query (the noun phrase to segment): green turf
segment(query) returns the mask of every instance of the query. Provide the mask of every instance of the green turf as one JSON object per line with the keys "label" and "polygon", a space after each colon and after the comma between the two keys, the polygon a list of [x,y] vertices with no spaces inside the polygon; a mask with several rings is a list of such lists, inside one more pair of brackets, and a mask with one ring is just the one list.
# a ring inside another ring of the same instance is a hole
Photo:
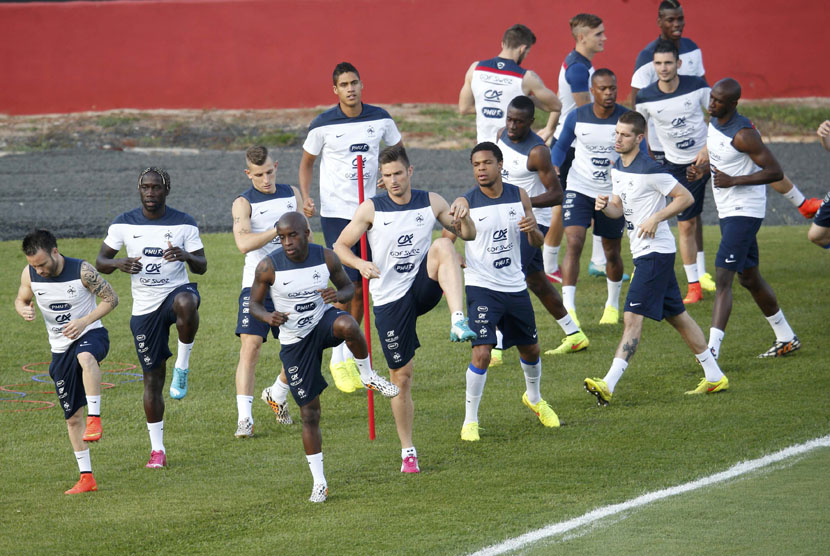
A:
{"label": "green turf", "polygon": [[[545,429],[521,403],[524,383],[514,349],[505,354],[505,366],[491,369],[480,412],[481,442],[463,445],[458,437],[464,414],[464,376],[470,347],[447,342],[449,318],[444,304],[419,321],[420,342],[414,382],[415,436],[422,472],[419,476],[401,476],[398,442],[387,401],[377,400],[378,440],[368,441],[365,396],[328,389],[322,396],[325,463],[331,498],[323,506],[307,503],[312,482],[301,447],[300,426],[277,426],[267,405],[255,399],[256,438],[234,440],[236,415],[234,376],[239,344],[233,333],[242,262],[229,233],[204,236],[209,273],[198,278],[202,295],[201,326],[192,358],[191,390],[183,401],[167,400],[165,441],[171,466],[163,471],[142,468],[150,453],[138,382],[120,382],[131,377],[105,374],[105,381],[117,383],[103,397],[104,439],[90,447],[99,493],[69,497],[62,494],[78,477],[59,409],[10,413],[24,404],[0,402],[3,435],[0,492],[0,553],[60,554],[121,553],[460,554],[654,490],[676,485],[830,432],[830,415],[824,393],[830,386],[826,365],[827,254],[806,241],[806,227],[764,227],[759,235],[763,271],[805,347],[792,357],[769,361],[754,358],[770,346],[774,335],[747,293],[738,289],[720,360],[732,386],[727,393],[691,399],[682,395],[703,376],[698,365],[669,324],[647,322],[640,349],[619,384],[611,407],[599,409],[580,384],[585,376],[602,376],[610,363],[622,329],[597,325],[606,293],[605,280],[587,277],[587,254],[577,295],[578,314],[592,343],[587,352],[559,357],[543,356],[542,391],[564,422],[560,430]],[[13,312],[13,300],[25,260],[16,241],[0,243],[6,287],[0,293],[0,311],[4,324],[0,342],[0,384],[30,383],[31,377],[20,366],[50,359],[43,322],[26,323]],[[128,329],[131,301],[127,276],[118,272],[110,277],[123,302],[105,321],[113,344],[107,361],[133,364],[135,357]],[[759,531],[777,518],[762,509],[793,503],[799,492],[782,490],[779,495],[753,498]],[[813,520],[794,521],[790,536],[809,552],[823,546]],[[267,342],[258,372],[257,393],[273,379],[279,367],[276,342]],[[62,253],[94,260],[101,240],[59,240]],[[557,346],[562,331],[536,304],[542,349]],[[689,311],[708,334],[712,295]],[[752,547],[757,554],[779,551],[788,533],[781,530],[769,543]],[[26,386],[27,399],[55,401],[47,385]],[[709,264],[716,250],[718,231],[705,229]],[[720,553],[718,538],[700,537],[701,546]],[[814,469],[816,481],[826,480],[826,458]],[[816,509],[823,524],[829,521],[827,505]],[[664,535],[656,525],[650,534]]]}

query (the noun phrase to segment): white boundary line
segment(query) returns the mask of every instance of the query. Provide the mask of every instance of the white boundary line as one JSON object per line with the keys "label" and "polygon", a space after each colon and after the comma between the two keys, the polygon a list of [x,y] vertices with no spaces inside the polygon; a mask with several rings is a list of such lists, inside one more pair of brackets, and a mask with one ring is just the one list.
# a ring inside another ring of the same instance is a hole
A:
{"label": "white boundary line", "polygon": [[477,551],[471,556],[489,556],[501,554],[521,548],[531,543],[565,533],[574,529],[590,524],[599,520],[673,496],[692,491],[737,477],[792,457],[823,447],[830,447],[830,435],[811,440],[807,442],[786,448],[780,451],[757,459],[739,463],[724,471],[680,485],[645,494],[625,502],[598,508],[576,518],[544,527]]}

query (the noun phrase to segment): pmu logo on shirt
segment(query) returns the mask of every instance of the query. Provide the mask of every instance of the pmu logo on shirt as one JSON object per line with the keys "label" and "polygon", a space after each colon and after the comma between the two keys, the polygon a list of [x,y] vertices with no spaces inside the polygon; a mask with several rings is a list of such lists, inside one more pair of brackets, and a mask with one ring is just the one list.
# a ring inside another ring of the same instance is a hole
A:
{"label": "pmu logo on shirt", "polygon": [[410,272],[414,269],[415,265],[411,261],[406,263],[399,263],[394,266],[395,271],[399,273],[406,273]]}
{"label": "pmu logo on shirt", "polygon": [[294,308],[296,312],[306,312],[314,310],[316,307],[316,302],[307,302],[309,303],[295,304]]}
{"label": "pmu logo on shirt", "polygon": [[504,112],[501,108],[487,107],[483,107],[482,110],[482,115],[487,118],[501,118],[504,116]]}
{"label": "pmu logo on shirt", "polygon": [[498,229],[493,232],[493,241],[496,242],[502,241],[506,241],[508,236],[508,232],[506,228],[502,229]]}
{"label": "pmu logo on shirt", "polygon": [[162,257],[164,250],[160,247],[145,247],[142,252],[144,256],[153,257]]}
{"label": "pmu logo on shirt", "polygon": [[69,303],[53,303],[49,305],[49,309],[53,311],[68,311],[73,306]]}
{"label": "pmu logo on shirt", "polygon": [[350,147],[350,152],[368,152],[369,150],[369,145],[364,143],[360,143],[356,144],[352,144]]}
{"label": "pmu logo on shirt", "polygon": [[607,167],[611,165],[610,160],[606,158],[592,157],[591,160],[592,165],[599,167]]}
{"label": "pmu logo on shirt", "polygon": [[485,91],[483,96],[484,100],[490,102],[496,102],[496,103],[500,102],[504,91],[502,91],[491,89]]}
{"label": "pmu logo on shirt", "polygon": [[505,268],[511,265],[512,261],[510,257],[506,257],[504,258],[500,258],[493,261],[493,266],[497,269],[501,268]]}
{"label": "pmu logo on shirt", "polygon": [[686,149],[693,147],[696,143],[697,142],[693,139],[690,138],[676,143],[676,147],[681,150]]}

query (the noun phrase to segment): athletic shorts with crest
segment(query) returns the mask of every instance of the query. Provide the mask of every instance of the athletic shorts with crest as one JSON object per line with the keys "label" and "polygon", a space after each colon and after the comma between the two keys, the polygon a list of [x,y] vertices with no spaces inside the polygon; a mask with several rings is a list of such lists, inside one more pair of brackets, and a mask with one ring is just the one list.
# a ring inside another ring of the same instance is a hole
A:
{"label": "athletic shorts with crest", "polygon": [[624,311],[641,315],[657,321],[683,313],[685,309],[674,269],[675,253],[664,253],[652,252],[637,258],[633,259],[635,269],[627,295],[624,307]]}
{"label": "athletic shorts with crest", "polygon": [[[253,317],[250,313],[250,292],[251,288],[247,287],[242,289],[239,298],[239,303],[236,332],[237,337],[243,334],[260,336],[263,340],[263,343],[267,341],[269,328],[274,338],[278,339],[279,333],[279,326],[271,326]],[[266,311],[270,313],[274,311],[274,305],[269,293],[266,294],[263,304]]]}
{"label": "athletic shorts with crest", "polygon": [[471,345],[496,345],[496,327],[503,333],[503,349],[518,345],[533,345],[538,343],[534,312],[527,289],[517,292],[501,292],[475,286],[465,286],[470,327],[478,336]]}
{"label": "athletic shorts with crest", "polygon": [[412,286],[401,298],[386,304],[374,307],[375,324],[387,364],[390,369],[402,368],[414,357],[416,349],[420,347],[416,331],[417,317],[433,309],[440,302],[443,292],[438,282],[429,278],[427,270],[427,257],[424,257]]}
{"label": "athletic shorts with crest", "polygon": [[814,217],[814,223],[818,226],[830,228],[830,192],[828,192],[824,198],[823,201]]}
{"label": "athletic shorts with crest", "polygon": [[715,260],[715,266],[739,273],[743,273],[743,269],[757,267],[759,263],[759,251],[756,237],[764,219],[741,216],[734,216],[720,219],[719,223],[721,231],[721,240]]}
{"label": "athletic shorts with crest", "polygon": [[330,306],[323,315],[321,319],[313,329],[300,341],[292,344],[282,345],[280,352],[280,356],[292,395],[299,406],[303,406],[313,401],[328,385],[321,372],[322,354],[326,348],[334,347],[342,343],[343,339],[336,338],[333,333],[334,321],[342,315],[349,315],[345,312]]}
{"label": "athletic shorts with crest", "polygon": [[69,419],[79,409],[87,405],[86,396],[82,376],[83,370],[77,358],[78,354],[88,351],[99,363],[108,355],[109,345],[108,331],[104,328],[100,327],[89,331],[74,342],[62,353],[52,353],[52,360],[49,367],[49,374],[54,382],[59,404],[65,413],[65,419]]}
{"label": "athletic shorts with crest", "polygon": [[193,293],[197,299],[197,310],[200,303],[200,297],[196,283],[188,283],[180,286],[168,294],[158,309],[150,313],[142,315],[133,315],[130,320],[130,325],[139,361],[143,370],[148,371],[161,365],[172,355],[168,345],[170,326],[176,323],[177,318],[173,308],[175,297],[181,293]]}

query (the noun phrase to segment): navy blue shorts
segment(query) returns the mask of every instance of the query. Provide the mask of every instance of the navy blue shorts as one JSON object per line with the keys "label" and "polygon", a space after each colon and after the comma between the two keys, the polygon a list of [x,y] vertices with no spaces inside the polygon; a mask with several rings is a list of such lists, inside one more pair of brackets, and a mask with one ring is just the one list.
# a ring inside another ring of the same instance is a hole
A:
{"label": "navy blue shorts", "polygon": [[[520,232],[520,251],[522,266],[522,271],[526,277],[530,274],[544,270],[543,256],[541,248],[532,246],[529,241],[526,233]],[[536,224],[544,237],[547,233],[550,227],[539,224]]]}
{"label": "navy blue shorts", "polygon": [[715,266],[721,268],[740,273],[745,269],[759,266],[759,254],[756,236],[764,219],[738,216],[720,219],[721,240],[715,261]]}
{"label": "navy blue shorts", "polygon": [[169,329],[176,321],[176,315],[173,309],[175,298],[180,293],[188,292],[197,295],[197,308],[200,303],[200,296],[195,282],[182,285],[170,292],[157,310],[143,315],[133,315],[130,320],[130,325],[139,361],[143,370],[148,371],[164,365],[166,361],[172,354],[168,347],[169,337]]}
{"label": "navy blue shorts", "polygon": [[686,170],[693,164],[676,164],[664,159],[662,163],[666,169],[679,183],[685,187],[692,193],[694,200],[693,204],[677,215],[678,221],[686,221],[695,218],[702,213],[706,189],[710,176],[708,172],[698,179],[690,182],[686,176]]}
{"label": "navy blue shorts", "polygon": [[344,341],[335,337],[333,333],[333,325],[335,320],[342,315],[349,315],[344,311],[331,307],[323,314],[321,319],[313,329],[300,341],[289,345],[282,345],[280,355],[292,395],[299,406],[303,406],[313,401],[328,385],[321,372],[322,354],[325,349],[339,345]]}
{"label": "navy blue shorts", "polygon": [[[567,186],[567,178],[575,156],[575,147],[571,146],[568,150],[565,158],[562,164],[559,168],[559,180],[563,190],[565,190]],[[551,152],[558,139],[554,138],[551,144]]]}
{"label": "navy blue shorts", "polygon": [[653,160],[657,162],[662,164],[665,160],[665,152],[661,151],[652,151],[650,154]]}
{"label": "navy blue shorts", "polygon": [[813,221],[816,225],[827,228],[830,227],[830,192],[828,192],[815,216]]}
{"label": "navy blue shorts", "polygon": [[575,226],[590,227],[593,218],[594,226],[593,235],[609,239],[618,239],[622,237],[625,224],[624,216],[617,219],[610,218],[601,211],[595,210],[595,199],[587,195],[573,191],[568,191],[565,195],[562,207],[563,227]]}
{"label": "navy blue shorts", "polygon": [[479,337],[472,341],[472,345],[496,345],[496,327],[503,333],[503,349],[518,345],[534,345],[538,343],[534,312],[527,289],[517,292],[500,292],[476,286],[465,286],[470,327]]}
{"label": "navy blue shorts", "polygon": [[[330,249],[339,237],[344,228],[350,223],[350,220],[330,217],[321,217],[321,225],[326,246]],[[352,282],[360,282],[362,278],[358,270],[343,265],[344,269]],[[352,247],[352,251],[356,256],[360,257],[360,240]],[[367,241],[367,260],[372,261],[371,249]]]}
{"label": "navy blue shorts", "polygon": [[59,403],[65,414],[65,419],[69,419],[78,410],[87,404],[85,391],[82,376],[82,368],[77,358],[78,354],[89,351],[99,363],[108,355],[109,345],[108,331],[102,327],[89,331],[71,344],[64,353],[52,353],[52,360],[49,367],[49,375],[54,381]]}
{"label": "navy blue shorts", "polygon": [[433,309],[441,299],[443,292],[438,282],[429,278],[427,271],[427,257],[424,257],[411,288],[399,299],[383,305],[374,307],[375,324],[387,364],[390,369],[397,369],[403,367],[414,357],[416,349],[420,347],[416,331],[416,323],[417,317]]}
{"label": "navy blue shorts", "polygon": [[642,315],[657,321],[683,313],[685,309],[674,270],[675,253],[666,254],[662,253],[650,253],[641,257],[634,259],[635,270],[627,293],[624,311]]}
{"label": "navy blue shorts", "polygon": [[[269,328],[274,338],[278,339],[279,333],[279,327],[275,326],[271,326],[257,319],[250,315],[250,292],[251,288],[247,287],[242,289],[239,298],[239,304],[236,333],[237,337],[242,334],[255,335],[259,336],[263,338],[263,342],[267,341]],[[266,311],[270,312],[274,312],[274,306],[270,294],[267,293],[263,301],[263,305]]]}

